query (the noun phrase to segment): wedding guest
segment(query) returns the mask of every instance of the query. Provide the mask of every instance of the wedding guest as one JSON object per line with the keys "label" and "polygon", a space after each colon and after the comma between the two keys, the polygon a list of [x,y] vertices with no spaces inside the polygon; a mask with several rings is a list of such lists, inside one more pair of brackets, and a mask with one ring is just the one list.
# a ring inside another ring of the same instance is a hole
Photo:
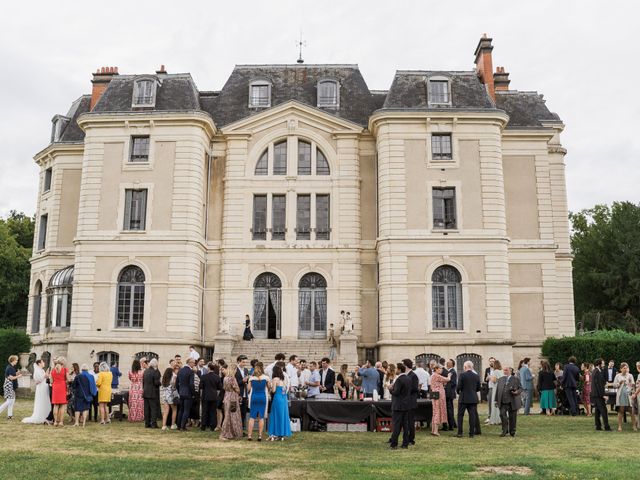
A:
{"label": "wedding guest", "polygon": [[398,375],[392,387],[392,434],[389,441],[391,449],[397,449],[400,431],[403,431],[403,436],[401,448],[407,449],[410,443],[410,425],[409,412],[413,407],[412,381],[405,374],[407,368],[405,364],[401,362],[396,364]]}
{"label": "wedding guest", "polygon": [[429,383],[430,377],[428,372],[424,368],[424,361],[420,360],[416,362],[416,368],[414,372],[418,378],[419,384],[419,398],[427,398],[429,389]]}
{"label": "wedding guest", "polygon": [[486,389],[488,402],[487,401],[488,407],[488,414],[490,418],[492,411],[492,404],[490,400],[492,396],[491,388],[495,388],[495,384],[491,384],[490,378],[493,373],[494,367],[493,367],[495,359],[493,356],[488,359],[489,366],[485,369],[484,373],[483,382],[481,386],[482,390]]}
{"label": "wedding guest", "polygon": [[582,387],[582,399],[585,409],[586,415],[590,417],[591,415],[592,417],[590,400],[592,384],[590,367],[590,363],[582,363],[581,365],[583,386]]}
{"label": "wedding guest", "polygon": [[224,418],[221,429],[220,440],[229,440],[242,438],[243,434],[240,401],[241,403],[240,388],[236,379],[236,375],[238,368],[237,364],[232,364],[227,368],[225,377],[223,381],[224,397]]}
{"label": "wedding guest", "polygon": [[553,416],[556,408],[557,408],[555,392],[556,382],[556,376],[552,370],[548,361],[543,360],[538,375],[538,389],[540,400],[540,406],[542,413],[546,413],[547,416]]}
{"label": "wedding guest", "polygon": [[112,374],[112,382],[111,384],[112,392],[117,392],[119,388],[119,379],[122,375],[121,371],[119,370],[118,365],[116,362],[112,362],[110,369],[110,370]]}
{"label": "wedding guest", "polygon": [[622,427],[623,417],[625,412],[632,412],[632,429],[637,432],[636,417],[631,408],[631,396],[635,388],[635,383],[633,377],[629,372],[629,368],[627,362],[622,362],[620,365],[620,372],[615,377],[613,383],[613,387],[617,389],[615,406],[618,413],[618,431],[622,431]]}
{"label": "wedding guest", "polygon": [[309,380],[305,383],[308,388],[307,395],[307,399],[312,399],[320,394],[320,382],[321,380],[319,372],[317,370],[317,364],[314,360],[309,363],[309,367],[310,373]]}
{"label": "wedding guest", "polygon": [[562,364],[559,362],[557,362],[554,367],[554,373],[556,380],[556,385],[560,387],[564,373],[562,368]]}
{"label": "wedding guest", "polygon": [[447,417],[447,422],[446,429],[444,426],[442,431],[452,431],[458,427],[455,421],[454,409],[454,405],[453,403],[456,397],[457,379],[457,373],[455,367],[455,360],[450,359],[446,362],[447,374],[450,378],[450,380],[445,386]]}
{"label": "wedding guest", "polygon": [[392,386],[396,378],[396,365],[392,364],[389,364],[383,382],[383,400],[392,400],[392,393],[391,395]]}
{"label": "wedding guest", "polygon": [[[220,431],[224,416],[224,396],[225,394],[223,386],[219,393],[217,405],[217,426],[215,429],[216,431]],[[218,375],[223,383],[228,366],[224,362],[220,364],[218,360]]]}
{"label": "wedding guest", "polygon": [[[249,377],[249,373],[246,367],[246,364],[248,359],[246,355],[240,355],[236,359],[237,363],[234,375],[239,389],[240,401],[240,414],[243,430],[244,430],[248,405],[247,396],[247,384]],[[276,354],[279,359],[281,355],[284,361],[284,354]]]}
{"label": "wedding guest", "polygon": [[329,355],[329,359],[334,362],[337,358],[337,350],[338,344],[335,335],[333,323],[331,323],[328,330]]}
{"label": "wedding guest", "polygon": [[194,369],[196,362],[193,358],[187,358],[187,364],[180,369],[177,376],[176,384],[176,388],[180,397],[180,405],[179,409],[180,413],[178,417],[178,430],[185,431],[187,430],[187,423],[189,419],[195,393],[195,374]]}
{"label": "wedding guest", "polygon": [[[81,374],[75,376],[73,383],[74,397],[75,422],[74,426],[80,426],[80,418],[82,418],[82,427],[84,428],[93,399],[93,395],[91,393],[91,384],[88,376]],[[82,372],[88,372],[89,368],[87,364],[83,364],[81,368]]]}
{"label": "wedding guest", "polygon": [[311,373],[308,367],[306,359],[300,359],[298,363],[299,377],[299,389],[307,389],[307,383],[309,380]]}
{"label": "wedding guest", "polygon": [[335,373],[331,367],[331,361],[328,357],[324,357],[321,361],[321,369],[319,373],[321,378],[320,387],[320,392],[327,394],[334,394],[335,380]]}
{"label": "wedding guest", "polygon": [[570,408],[571,415],[576,416],[578,412],[577,397],[577,389],[579,378],[579,369],[575,364],[577,359],[572,355],[568,360],[568,364],[564,365],[563,372],[562,385],[566,395]]}
{"label": "wedding guest", "polygon": [[165,431],[168,429],[168,419],[170,411],[172,415],[171,422],[171,429],[173,430],[177,429],[177,425],[176,421],[177,417],[177,408],[176,401],[179,401],[179,397],[177,397],[173,379],[174,373],[174,369],[168,366],[163,373],[159,390],[160,399],[162,414],[162,430]]}
{"label": "wedding guest", "polygon": [[300,381],[298,377],[298,355],[291,355],[285,371],[289,379],[289,392],[295,394],[293,393],[297,392],[300,385]]}
{"label": "wedding guest", "polygon": [[[262,435],[264,427],[264,420],[267,409],[269,385],[269,378],[264,374],[262,362],[258,362],[255,366],[253,374],[249,379],[247,385],[250,417],[248,423],[248,441],[252,441],[252,435],[254,427],[254,423],[257,418],[258,421],[258,441],[262,441]],[[274,372],[277,368],[284,380],[281,367],[275,365]]]}
{"label": "wedding guest", "polygon": [[60,356],[55,359],[54,367],[50,374],[50,378],[52,383],[52,398],[54,421],[54,426],[64,426],[63,421],[67,403],[67,391],[68,371],[65,366],[66,362],[65,358]]}
{"label": "wedding guest", "polygon": [[282,370],[279,366],[275,366],[273,370],[273,377],[270,387],[273,394],[273,401],[270,415],[268,428],[269,440],[273,441],[277,439],[283,441],[285,437],[291,437],[291,430],[287,395],[286,394],[286,388],[284,384],[284,375]]}
{"label": "wedding guest", "polygon": [[[501,363],[498,359],[494,359],[493,361],[491,373],[489,377],[489,392],[488,403],[494,407],[495,407],[497,401],[496,397],[498,380],[504,375],[502,368]],[[489,417],[486,422],[487,424],[494,425],[500,425],[502,424],[499,406],[499,401],[498,404],[498,408],[491,408]]]}
{"label": "wedding guest", "polygon": [[8,359],[8,364],[5,370],[5,378],[3,386],[3,395],[5,400],[1,406],[0,404],[0,413],[7,409],[7,420],[13,420],[13,407],[15,403],[16,394],[15,393],[18,387],[17,379],[21,376],[21,373],[17,371],[15,367],[19,358],[17,355],[11,355]]}
{"label": "wedding guest", "polygon": [[72,363],[67,375],[67,403],[66,410],[69,415],[72,419],[75,417],[75,389],[73,388],[73,384],[76,376],[80,374],[80,368],[78,363]]}
{"label": "wedding guest", "polygon": [[350,398],[354,400],[358,400],[361,396],[362,384],[363,378],[358,374],[360,367],[356,366],[351,374],[351,389]]}
{"label": "wedding guest", "polygon": [[131,422],[138,422],[144,420],[144,403],[142,382],[143,378],[143,374],[140,362],[136,359],[134,359],[128,376],[130,383],[128,402],[128,420]]}
{"label": "wedding guest", "polygon": [[463,366],[464,372],[458,378],[457,392],[459,396],[458,409],[458,417],[457,421],[458,427],[457,437],[461,438],[463,431],[463,422],[465,411],[469,413],[469,436],[472,437],[478,432],[477,409],[478,398],[477,394],[480,390],[480,380],[478,374],[473,371],[474,366],[472,361],[466,361]]}
{"label": "wedding guest", "polygon": [[338,393],[339,397],[343,400],[347,400],[350,384],[349,386],[349,381],[348,364],[342,364],[339,372],[336,378],[336,386]]}
{"label": "wedding guest", "polygon": [[199,360],[200,356],[200,355],[195,348],[195,346],[194,345],[190,345],[189,348],[189,358],[190,358],[197,362]]}
{"label": "wedding guest", "polygon": [[613,383],[618,372],[616,368],[615,367],[615,362],[612,358],[608,363],[608,366],[606,370],[606,379],[607,383]]}
{"label": "wedding guest", "polygon": [[364,398],[373,398],[373,393],[377,388],[379,377],[378,371],[372,366],[370,360],[367,360],[362,368],[359,369],[358,374],[363,380],[362,386],[362,390]]}
{"label": "wedding guest", "polygon": [[502,422],[502,430],[501,437],[505,437],[508,433],[512,437],[516,436],[517,417],[518,411],[522,405],[522,400],[521,395],[522,389],[520,381],[513,373],[513,369],[505,366],[503,370],[503,375],[497,382],[494,408],[499,408]]}
{"label": "wedding guest", "polygon": [[47,418],[51,408],[49,393],[49,389],[47,383],[47,374],[44,369],[44,362],[42,359],[38,359],[34,364],[33,380],[36,386],[33,412],[31,416],[23,419],[21,423],[38,424],[50,424]]}
{"label": "wedding guest", "polygon": [[245,326],[243,334],[243,340],[246,341],[250,341],[254,339],[254,336],[251,330],[251,321],[249,315],[245,315]]}
{"label": "wedding guest", "polygon": [[272,376],[273,367],[275,366],[277,362],[281,361],[285,362],[284,361],[286,357],[284,353],[277,353],[274,358],[274,362],[271,363],[264,369],[264,373],[271,378]]}
{"label": "wedding guest", "polygon": [[112,376],[109,366],[106,362],[101,362],[99,365],[99,373],[96,382],[98,389],[98,399],[100,415],[101,420],[100,424],[105,425],[111,422],[108,413],[108,406],[111,401],[112,392],[111,388]]}
{"label": "wedding guest", "polygon": [[450,381],[451,375],[450,373],[447,377],[442,376],[443,367],[439,364],[435,366],[430,378],[431,385],[432,409],[432,420],[431,425],[432,429],[431,434],[435,436],[441,436],[438,432],[440,424],[447,423],[446,401],[444,385]]}
{"label": "wedding guest", "polygon": [[[93,418],[94,422],[98,422],[98,413],[99,407],[97,389],[97,385],[96,388],[93,400],[92,407],[89,412],[89,420],[91,420],[93,413]],[[89,373],[93,378],[93,384],[95,385],[98,378],[99,372],[99,362],[94,362],[92,366],[93,366],[93,370]]]}
{"label": "wedding guest", "polygon": [[[193,380],[194,386],[194,390],[191,407],[189,414],[189,425],[197,427],[200,423],[200,379],[199,370],[197,364],[192,367],[194,374]],[[200,358],[199,360],[196,362],[200,362]]]}
{"label": "wedding guest", "polygon": [[216,364],[208,363],[208,372],[201,377],[200,387],[202,408],[201,430],[204,431],[208,428],[213,432],[217,427],[217,408],[219,393],[223,388],[221,379],[218,374],[219,370]]}
{"label": "wedding guest", "polygon": [[529,415],[532,402],[533,398],[533,376],[529,367],[530,358],[527,357],[523,359],[522,364],[519,371],[520,373],[519,378],[521,383],[522,389],[522,398],[524,405],[524,415]]}
{"label": "wedding guest", "polygon": [[590,400],[593,406],[593,410],[596,430],[602,430],[602,424],[604,424],[605,431],[611,431],[608,421],[608,415],[606,405],[606,376],[602,369],[603,369],[603,360],[599,358],[594,361],[594,369],[592,373],[592,381],[591,398]]}

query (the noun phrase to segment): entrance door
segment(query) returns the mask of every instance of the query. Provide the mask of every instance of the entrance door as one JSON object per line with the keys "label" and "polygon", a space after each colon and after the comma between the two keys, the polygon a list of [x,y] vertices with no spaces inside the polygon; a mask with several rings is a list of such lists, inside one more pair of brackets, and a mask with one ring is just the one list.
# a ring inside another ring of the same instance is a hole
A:
{"label": "entrance door", "polygon": [[281,306],[281,282],[278,276],[270,272],[266,272],[258,276],[254,283],[253,334],[257,338],[279,339],[281,334],[280,320]]}
{"label": "entrance door", "polygon": [[299,338],[307,338],[324,339],[327,335],[327,310],[326,281],[322,275],[315,273],[308,273],[301,278],[299,285]]}

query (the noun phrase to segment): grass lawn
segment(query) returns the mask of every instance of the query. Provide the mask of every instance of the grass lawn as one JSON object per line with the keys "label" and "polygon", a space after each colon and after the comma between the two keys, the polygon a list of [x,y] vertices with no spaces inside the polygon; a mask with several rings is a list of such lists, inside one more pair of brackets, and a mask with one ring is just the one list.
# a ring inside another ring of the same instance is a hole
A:
{"label": "grass lawn", "polygon": [[[636,452],[640,437],[627,423],[624,432],[595,432],[592,418],[550,417],[535,415],[518,417],[518,437],[499,438],[499,426],[483,426],[482,437],[457,439],[445,431],[438,439],[423,431],[417,432],[416,445],[409,450],[390,451],[385,443],[388,437],[386,433],[298,433],[285,443],[225,442],[217,440],[218,433],[163,431],[144,429],[142,424],[114,421],[108,427],[92,423],[84,429],[67,426],[59,428],[21,424],[20,419],[31,414],[32,401],[18,400],[12,423],[7,421],[4,412],[0,420],[0,478],[37,480],[60,479],[206,479],[210,478],[251,479],[363,479],[474,478],[640,479],[640,457]],[[477,469],[492,466],[512,467],[518,466],[530,469],[525,477],[490,472],[482,473]],[[611,426],[615,428],[615,418],[610,416]]]}

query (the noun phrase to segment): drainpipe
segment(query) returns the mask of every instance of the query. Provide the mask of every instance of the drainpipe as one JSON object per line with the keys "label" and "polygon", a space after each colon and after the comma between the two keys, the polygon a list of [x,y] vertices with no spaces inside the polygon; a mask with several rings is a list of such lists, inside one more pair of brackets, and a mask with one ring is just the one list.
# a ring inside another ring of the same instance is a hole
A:
{"label": "drainpipe", "polygon": [[208,218],[210,194],[211,174],[212,155],[208,153],[207,164],[206,196],[205,194],[206,202],[204,212],[205,217],[204,228],[205,252],[205,258],[203,270],[201,301],[201,323],[200,327],[201,331],[201,343],[204,348],[204,337],[205,339],[204,330],[204,311],[205,295],[207,283],[206,266],[207,268],[206,258],[208,247]]}

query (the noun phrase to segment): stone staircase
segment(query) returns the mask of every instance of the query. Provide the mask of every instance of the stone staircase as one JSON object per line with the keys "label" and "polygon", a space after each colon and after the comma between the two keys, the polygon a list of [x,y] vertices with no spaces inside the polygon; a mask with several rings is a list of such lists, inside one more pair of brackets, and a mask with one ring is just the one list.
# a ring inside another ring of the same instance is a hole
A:
{"label": "stone staircase", "polygon": [[[295,340],[271,339],[255,339],[252,341],[236,341],[232,350],[232,358],[235,359],[238,355],[243,354],[247,356],[250,360],[256,358],[265,364],[265,366],[273,362],[274,358],[277,353],[285,353],[287,363],[290,355],[295,354],[298,358],[307,360],[307,362],[314,360],[318,362],[324,357],[329,357],[329,343],[325,340],[307,340],[303,339]],[[337,360],[334,364],[340,362],[340,355]]]}

